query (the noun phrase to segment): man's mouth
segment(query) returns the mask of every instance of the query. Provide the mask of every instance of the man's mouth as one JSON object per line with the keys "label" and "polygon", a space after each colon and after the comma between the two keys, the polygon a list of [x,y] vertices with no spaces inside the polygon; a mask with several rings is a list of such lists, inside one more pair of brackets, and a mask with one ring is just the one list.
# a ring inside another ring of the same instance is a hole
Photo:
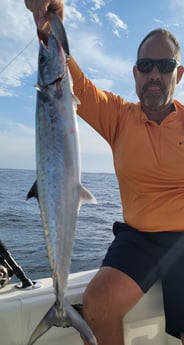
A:
{"label": "man's mouth", "polygon": [[153,83],[154,82],[150,82],[146,84],[143,89],[144,92],[150,91],[151,92],[163,92],[163,89],[161,84],[157,82]]}
{"label": "man's mouth", "polygon": [[161,88],[159,86],[155,85],[150,85],[147,89],[147,90],[154,91],[161,91]]}

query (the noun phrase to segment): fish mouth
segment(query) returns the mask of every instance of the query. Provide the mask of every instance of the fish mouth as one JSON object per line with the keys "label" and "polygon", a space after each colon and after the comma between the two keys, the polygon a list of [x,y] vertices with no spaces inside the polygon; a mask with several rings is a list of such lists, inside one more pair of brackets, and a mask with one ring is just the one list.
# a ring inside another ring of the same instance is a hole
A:
{"label": "fish mouth", "polygon": [[37,29],[37,34],[40,42],[42,42],[46,48],[48,45],[48,31],[47,33],[45,29],[45,31],[40,31],[42,30]]}
{"label": "fish mouth", "polygon": [[62,88],[61,83],[65,74],[64,72],[63,75],[60,75],[47,86],[47,87],[51,86],[55,86],[57,91],[60,92],[62,91]]}
{"label": "fish mouth", "polygon": [[50,83],[49,82],[48,87],[50,85],[54,85],[60,83],[62,81],[64,74],[62,75],[60,75],[54,80]]}
{"label": "fish mouth", "polygon": [[60,75],[55,79],[48,84],[43,85],[37,84],[35,86],[36,89],[41,92],[45,91],[51,86],[56,86],[57,91],[61,91],[62,90],[61,83],[63,79],[65,73],[62,74],[64,75]]}

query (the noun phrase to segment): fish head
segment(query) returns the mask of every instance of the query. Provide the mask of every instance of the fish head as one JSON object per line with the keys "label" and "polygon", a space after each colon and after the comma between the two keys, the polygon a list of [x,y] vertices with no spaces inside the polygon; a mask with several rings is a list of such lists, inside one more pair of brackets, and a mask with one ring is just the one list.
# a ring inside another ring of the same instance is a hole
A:
{"label": "fish head", "polygon": [[48,41],[46,46],[43,42],[44,41],[40,41],[39,53],[38,58],[38,85],[41,89],[53,84],[58,80],[61,80],[65,74],[67,61],[66,55],[62,46],[57,40],[55,36],[50,32],[48,36]]}

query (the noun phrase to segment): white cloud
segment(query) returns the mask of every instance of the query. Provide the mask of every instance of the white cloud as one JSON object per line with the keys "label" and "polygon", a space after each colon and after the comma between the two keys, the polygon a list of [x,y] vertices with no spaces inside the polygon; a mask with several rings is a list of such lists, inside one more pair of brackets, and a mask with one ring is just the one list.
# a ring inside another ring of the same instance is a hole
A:
{"label": "white cloud", "polygon": [[102,79],[91,79],[91,80],[99,89],[106,90],[110,90],[108,91],[112,90],[112,89],[114,85],[114,81],[110,79],[100,78]]}
{"label": "white cloud", "polygon": [[0,97],[4,97],[11,96],[11,92],[5,87],[4,86],[3,84],[1,87],[1,80],[0,82]]}
{"label": "white cloud", "polygon": [[174,98],[178,100],[182,103],[183,103],[184,97],[184,77],[183,77],[177,86],[175,92]]}
{"label": "white cloud", "polygon": [[184,26],[183,21],[181,22],[175,20],[177,19],[172,20],[174,19],[171,19],[166,21],[156,18],[154,18],[154,22],[158,24],[161,27],[163,27],[167,29],[172,28],[182,27]]}
{"label": "white cloud", "polygon": [[[13,0],[8,0],[3,3],[3,7],[0,13],[1,29],[0,44],[5,48],[1,51],[0,62],[0,71],[4,70],[0,75],[0,96],[6,96],[11,95],[11,88],[19,87],[22,82],[22,78],[32,75],[37,69],[38,41],[36,37],[32,40],[35,35],[35,26],[31,12],[27,10],[22,2],[16,3],[16,11],[13,10],[15,5]],[[131,65],[129,61],[124,61],[123,59],[108,53],[103,48],[102,40],[99,34],[92,34],[90,29],[84,31],[80,26],[85,24],[85,18],[79,10],[74,6],[77,6],[75,2],[70,3],[65,6],[66,25],[68,26],[68,32],[71,51],[74,51],[76,57],[81,61],[83,66],[89,66],[101,72],[96,79],[101,80],[106,79],[113,80],[113,76],[122,76],[127,75],[130,71]],[[114,26],[118,28],[126,28],[125,24],[115,15],[109,12],[109,17]],[[106,3],[103,1],[94,1],[95,8],[99,8]],[[100,19],[94,14],[93,20],[100,24]],[[30,46],[24,49],[30,41]],[[23,53],[17,56],[23,49]],[[110,74],[111,78],[106,77]],[[12,23],[9,25],[6,23]],[[115,33],[118,35],[118,31]]]}
{"label": "white cloud", "polygon": [[[35,34],[35,26],[33,22],[32,16],[25,7],[23,2],[16,2],[16,12],[15,9],[15,2],[12,0],[8,0],[2,4],[0,15],[0,21],[2,26],[0,36],[0,44],[3,49],[1,49],[0,64],[0,95],[3,96],[11,95],[11,91],[10,87],[15,87],[20,86],[22,77],[31,75],[35,71],[36,67],[37,55],[37,40],[34,40]],[[8,93],[7,90],[7,85],[8,87]]]}
{"label": "white cloud", "polygon": [[113,29],[114,36],[115,34],[117,37],[121,37],[121,36],[118,30],[117,29]]}
{"label": "white cloud", "polygon": [[85,18],[82,14],[82,13],[78,11],[75,7],[67,5],[66,7],[65,5],[65,19],[68,24],[68,26],[75,28],[76,28],[81,24],[85,22]]}
{"label": "white cloud", "polygon": [[[77,59],[82,66],[88,66],[92,69],[98,70],[99,74],[98,79],[104,78],[104,76],[110,76],[111,81],[117,76],[119,77],[130,78],[130,74],[132,70],[132,62],[128,60],[124,60],[124,59],[118,56],[113,55],[113,52],[106,52],[99,38],[99,37],[87,32],[83,33],[80,33],[80,35],[73,33],[72,36],[73,37],[72,44],[72,50]],[[85,49],[78,49],[78,47],[85,47]]]}
{"label": "white cloud", "polygon": [[91,20],[91,22],[92,22],[100,26],[102,25],[102,20],[101,22],[100,18],[98,14],[91,11],[89,11],[90,16]]}
{"label": "white cloud", "polygon": [[[9,62],[8,60],[9,54],[9,52],[4,52],[3,56],[1,56],[0,61],[0,66],[3,66],[1,70],[1,78],[0,82],[2,89],[4,85],[9,86],[16,87],[20,86],[22,77],[31,75],[36,68],[36,62],[34,65],[33,60],[33,55],[32,53],[30,57],[27,57],[27,53],[26,52],[26,56],[19,56]],[[5,62],[8,61],[8,65],[6,65]],[[35,60],[36,58],[38,56],[35,56]],[[4,60],[6,56],[6,60],[5,61]]]}
{"label": "white cloud", "polygon": [[35,140],[34,129],[24,124],[5,120],[0,120],[0,127],[1,128],[0,135],[0,147],[4,149],[0,153],[0,167],[29,168],[33,168],[35,165]]}
{"label": "white cloud", "polygon": [[115,14],[111,12],[108,12],[106,15],[106,16],[112,24],[113,28],[113,31],[116,36],[120,37],[119,29],[121,29],[127,31],[128,27],[126,23],[124,23],[122,19],[121,19]]}
{"label": "white cloud", "polygon": [[26,125],[22,123],[18,122],[10,121],[11,120],[0,119],[0,129],[1,135],[5,134],[5,133],[13,136],[24,137],[28,138],[28,137],[34,140],[35,132],[34,128]]}
{"label": "white cloud", "polygon": [[[0,167],[5,168],[31,169],[35,169],[35,129],[24,124],[11,121],[5,121],[0,120],[0,128],[4,128],[0,132],[0,147],[4,149],[0,153]],[[101,136],[86,123],[82,120],[78,118],[80,139],[80,145],[82,165],[82,171],[105,171],[109,172],[113,171],[112,154],[108,144],[106,142]]]}
{"label": "white cloud", "polygon": [[103,6],[105,5],[105,1],[103,0],[94,0],[90,1],[94,4],[94,7],[93,5],[91,9],[94,10],[98,10]]}
{"label": "white cloud", "polygon": [[91,153],[104,154],[111,153],[111,150],[107,142],[90,126],[84,121],[80,119],[78,122],[79,124],[79,128],[80,140],[81,150],[83,154],[86,153]]}
{"label": "white cloud", "polygon": [[20,40],[21,42],[25,42],[29,41],[35,31],[35,28],[31,13],[25,8],[24,1],[17,1],[16,4],[16,10],[15,7],[15,2],[12,0],[7,0],[2,4],[0,13],[1,29],[1,36],[11,39],[18,42]]}
{"label": "white cloud", "polygon": [[[99,88],[110,90],[115,84],[115,80],[123,77],[123,83],[129,80],[129,73],[131,70],[131,62],[120,57],[113,51],[107,51],[108,47],[104,47],[104,38],[100,31],[104,18],[100,12],[100,8],[105,5],[105,1],[101,0],[87,1],[87,8],[84,2],[80,7],[77,0],[66,1],[65,12],[66,27],[70,45],[75,57],[87,74],[89,73],[92,80]],[[2,97],[14,95],[17,87],[21,94],[26,94],[25,90],[21,90],[24,78],[28,79],[37,69],[38,41],[36,35],[36,30],[33,18],[32,13],[25,8],[24,0],[16,2],[16,12],[14,0],[6,0],[2,5],[0,13],[1,28],[0,39],[0,43],[2,48],[0,59],[0,96]],[[0,153],[0,163],[2,167],[7,167],[32,168],[35,164],[35,132],[34,128],[28,126],[22,123],[3,120],[3,115],[1,111],[0,118],[0,145],[2,149]],[[111,152],[107,143],[89,126],[79,121],[82,155],[86,157],[94,154],[111,156]],[[114,28],[116,22],[117,30],[122,30],[122,23],[117,16],[114,20]],[[12,115],[11,102],[7,113]],[[22,103],[22,108],[27,107],[25,98]],[[110,22],[113,23],[112,17]]]}
{"label": "white cloud", "polygon": [[79,133],[80,137],[81,159],[81,163],[82,171],[105,172],[114,172],[112,153],[111,149],[107,142],[91,127],[85,122],[81,119],[79,119]]}
{"label": "white cloud", "polygon": [[171,2],[170,0],[170,5],[171,9],[177,11],[178,14],[178,8],[179,10],[180,15],[182,11],[183,13],[184,11],[184,4],[183,0],[172,0]]}

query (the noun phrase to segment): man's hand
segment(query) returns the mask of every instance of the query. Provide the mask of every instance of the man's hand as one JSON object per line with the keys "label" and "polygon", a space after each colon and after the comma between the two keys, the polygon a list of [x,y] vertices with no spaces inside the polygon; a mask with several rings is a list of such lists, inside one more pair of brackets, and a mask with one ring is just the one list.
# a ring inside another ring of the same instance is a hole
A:
{"label": "man's hand", "polygon": [[49,27],[48,22],[48,11],[52,11],[57,13],[63,22],[64,13],[63,15],[64,7],[64,0],[25,0],[25,4],[28,9],[33,13],[34,19],[38,29],[40,31],[48,32]]}

